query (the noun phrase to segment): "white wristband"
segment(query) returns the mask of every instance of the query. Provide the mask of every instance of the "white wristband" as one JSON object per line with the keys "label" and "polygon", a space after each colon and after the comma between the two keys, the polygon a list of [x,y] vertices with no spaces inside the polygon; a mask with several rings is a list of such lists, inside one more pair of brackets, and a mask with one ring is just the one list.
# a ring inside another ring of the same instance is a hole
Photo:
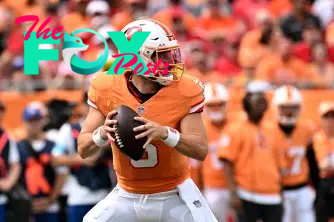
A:
{"label": "white wristband", "polygon": [[179,143],[180,137],[180,133],[176,130],[172,128],[168,127],[166,127],[168,132],[168,136],[167,139],[164,140],[162,139],[163,142],[170,147],[174,147]]}
{"label": "white wristband", "polygon": [[100,132],[102,128],[102,126],[99,127],[94,131],[92,135],[92,139],[97,146],[100,147],[104,147],[108,142],[108,140],[105,140],[101,138],[100,133]]}

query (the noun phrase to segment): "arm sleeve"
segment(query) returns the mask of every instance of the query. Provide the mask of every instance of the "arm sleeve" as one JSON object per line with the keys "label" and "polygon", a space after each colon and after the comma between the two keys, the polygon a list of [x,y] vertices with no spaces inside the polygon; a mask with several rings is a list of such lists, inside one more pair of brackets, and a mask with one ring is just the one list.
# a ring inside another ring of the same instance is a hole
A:
{"label": "arm sleeve", "polygon": [[319,184],[320,177],[319,176],[319,170],[317,162],[315,156],[315,154],[313,146],[313,142],[311,141],[307,147],[306,157],[307,157],[309,168],[310,169],[309,173],[309,177],[315,189],[317,189]]}
{"label": "arm sleeve", "polygon": [[9,163],[12,164],[16,163],[20,161],[20,158],[16,142],[14,140],[10,139],[10,143],[9,158]]}
{"label": "arm sleeve", "polygon": [[189,113],[201,113],[203,111],[205,98],[204,93],[204,86],[197,78],[195,82],[199,85],[196,85],[196,90],[198,93],[191,98],[190,105],[190,109]]}
{"label": "arm sleeve", "polygon": [[[60,143],[56,144],[53,148],[51,154],[53,155],[51,156],[56,156],[65,155],[66,151],[66,147],[62,144],[58,144]],[[68,167],[62,166],[58,167],[56,167],[55,170],[57,174],[64,174],[69,172],[69,171]]]}
{"label": "arm sleeve", "polygon": [[93,85],[94,84],[91,84],[88,92],[88,99],[87,101],[88,105],[92,106],[93,108],[98,109],[96,101],[96,94],[97,94],[96,90]]}

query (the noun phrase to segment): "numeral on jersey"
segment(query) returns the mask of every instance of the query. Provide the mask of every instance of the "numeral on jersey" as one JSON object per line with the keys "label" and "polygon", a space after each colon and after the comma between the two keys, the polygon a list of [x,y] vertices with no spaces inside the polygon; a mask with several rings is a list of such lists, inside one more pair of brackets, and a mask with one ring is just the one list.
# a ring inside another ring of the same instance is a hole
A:
{"label": "numeral on jersey", "polygon": [[290,148],[288,152],[288,156],[291,158],[293,158],[293,162],[291,167],[290,170],[290,175],[297,175],[301,173],[301,166],[302,160],[305,154],[305,148],[302,146],[298,146]]}
{"label": "numeral on jersey", "polygon": [[149,144],[146,149],[146,151],[144,155],[146,155],[147,156],[137,161],[131,160],[131,164],[136,168],[150,168],[156,166],[158,162],[157,147],[152,144]]}
{"label": "numeral on jersey", "polygon": [[217,155],[217,151],[218,143],[213,143],[209,145],[211,160],[211,164],[212,162],[213,169],[223,169],[223,164],[219,159]]}

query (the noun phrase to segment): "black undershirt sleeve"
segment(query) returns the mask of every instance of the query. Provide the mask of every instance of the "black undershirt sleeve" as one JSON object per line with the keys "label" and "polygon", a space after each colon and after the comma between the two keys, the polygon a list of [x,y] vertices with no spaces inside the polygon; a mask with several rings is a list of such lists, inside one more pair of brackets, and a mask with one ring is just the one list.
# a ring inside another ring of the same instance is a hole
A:
{"label": "black undershirt sleeve", "polygon": [[313,185],[316,190],[318,187],[320,178],[319,173],[319,169],[315,156],[315,154],[312,140],[307,147],[307,149],[306,156],[308,161],[309,167],[309,177],[312,182]]}

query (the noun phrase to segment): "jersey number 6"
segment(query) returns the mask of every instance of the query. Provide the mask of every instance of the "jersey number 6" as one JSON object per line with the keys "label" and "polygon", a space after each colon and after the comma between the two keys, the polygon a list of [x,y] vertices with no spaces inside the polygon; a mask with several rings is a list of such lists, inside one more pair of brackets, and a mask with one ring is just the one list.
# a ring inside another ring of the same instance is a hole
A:
{"label": "jersey number 6", "polygon": [[135,161],[131,159],[131,163],[133,167],[138,168],[150,168],[155,167],[158,163],[157,147],[155,145],[151,144],[149,144],[146,149],[146,158],[143,158],[137,161]]}

